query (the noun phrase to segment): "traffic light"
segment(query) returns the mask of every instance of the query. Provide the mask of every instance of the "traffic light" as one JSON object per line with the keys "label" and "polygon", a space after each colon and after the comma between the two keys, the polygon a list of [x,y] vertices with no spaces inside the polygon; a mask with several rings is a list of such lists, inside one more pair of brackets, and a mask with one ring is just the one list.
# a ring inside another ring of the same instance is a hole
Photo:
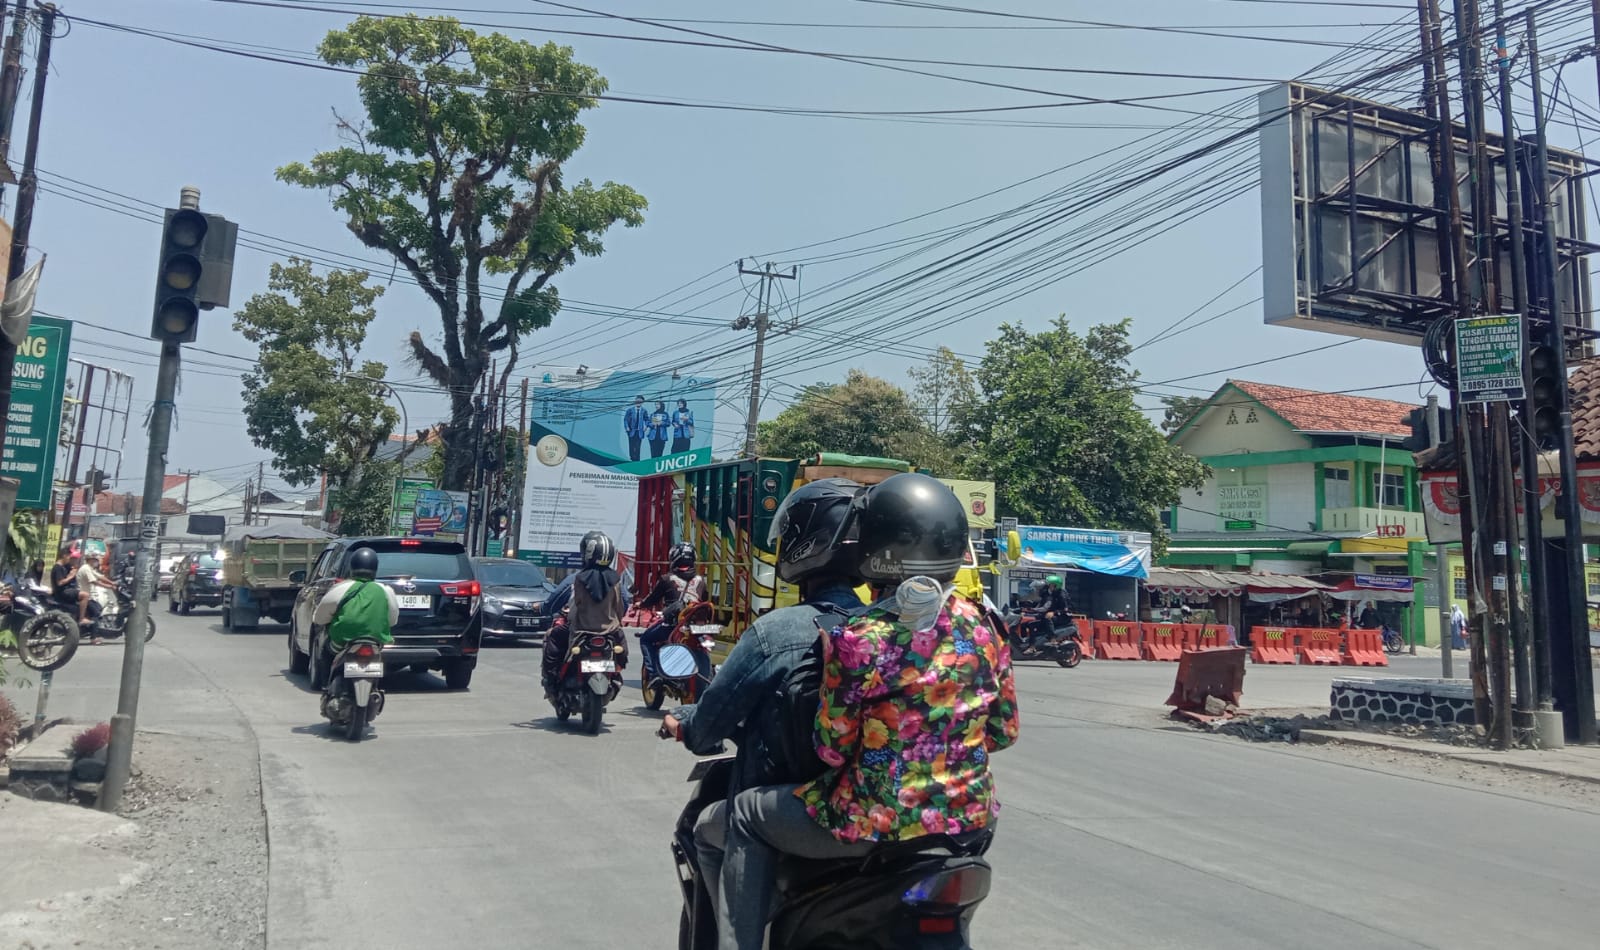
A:
{"label": "traffic light", "polygon": [[219,215],[205,214],[193,208],[166,209],[158,269],[151,338],[165,342],[182,343],[196,341],[199,310],[228,306],[238,226]]}
{"label": "traffic light", "polygon": [[1566,385],[1558,373],[1556,354],[1549,343],[1542,343],[1529,350],[1528,404],[1531,417],[1526,421],[1530,432],[1539,450],[1548,451],[1556,449],[1559,444],[1560,417],[1566,397]]}

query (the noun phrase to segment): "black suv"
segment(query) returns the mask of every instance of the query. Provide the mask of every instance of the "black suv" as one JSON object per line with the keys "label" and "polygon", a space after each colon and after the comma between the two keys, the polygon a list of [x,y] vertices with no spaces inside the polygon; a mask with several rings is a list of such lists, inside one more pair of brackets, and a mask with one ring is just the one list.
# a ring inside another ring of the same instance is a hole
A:
{"label": "black suv", "polygon": [[175,566],[172,581],[168,593],[168,612],[188,614],[195,606],[221,607],[224,589],[222,561],[205,552],[185,554]]}
{"label": "black suv", "polygon": [[378,580],[391,588],[399,600],[400,617],[392,632],[395,642],[382,650],[386,669],[441,670],[450,689],[466,689],[470,684],[481,642],[480,600],[482,592],[469,557],[461,543],[421,538],[338,538],[321,553],[307,578],[290,577],[304,583],[295,604],[288,642],[291,672],[310,673],[311,687],[320,690],[327,684],[329,657],[323,649],[324,630],[311,622],[316,607],[326,593],[341,580],[349,578],[348,563],[352,550],[366,546],[378,554]]}

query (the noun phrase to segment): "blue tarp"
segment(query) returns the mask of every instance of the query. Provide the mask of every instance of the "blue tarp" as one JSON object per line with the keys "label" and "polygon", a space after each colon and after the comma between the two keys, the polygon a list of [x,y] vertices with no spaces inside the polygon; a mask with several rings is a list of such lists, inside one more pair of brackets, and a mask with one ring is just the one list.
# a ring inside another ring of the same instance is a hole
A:
{"label": "blue tarp", "polygon": [[1033,526],[1018,526],[1021,548],[1021,561],[1024,566],[1040,566],[1079,570],[1108,575],[1144,579],[1148,577],[1151,558],[1151,537],[1148,533]]}

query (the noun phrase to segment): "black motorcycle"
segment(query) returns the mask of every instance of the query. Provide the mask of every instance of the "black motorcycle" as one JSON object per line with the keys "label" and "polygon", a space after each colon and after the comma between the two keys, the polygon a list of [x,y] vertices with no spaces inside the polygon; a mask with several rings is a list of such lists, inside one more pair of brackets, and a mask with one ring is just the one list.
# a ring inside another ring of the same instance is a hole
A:
{"label": "black motorcycle", "polygon": [[[94,637],[113,638],[123,636],[132,617],[134,600],[134,588],[130,585],[119,583],[115,592],[116,602],[110,607],[101,611],[98,617],[84,626],[85,632]],[[147,611],[145,641],[149,642],[155,636],[155,625],[154,620]]]}
{"label": "black motorcycle", "polygon": [[334,658],[330,666],[330,683],[321,698],[321,713],[332,725],[343,728],[347,741],[358,742],[363,738],[367,725],[381,713],[385,700],[384,693],[378,687],[384,675],[381,642],[368,638],[359,638],[347,644]]}
{"label": "black motorcycle", "polygon": [[[778,906],[769,924],[767,947],[771,950],[833,950],[842,946],[862,950],[969,950],[970,920],[990,889],[991,867],[983,858],[992,840],[992,832],[983,830],[955,836],[936,835],[883,845],[864,858],[824,861],[787,860],[780,866]],[[705,807],[727,799],[733,768],[732,755],[696,761],[688,780],[697,784],[676,825],[672,845],[683,897],[678,944],[679,950],[716,950],[717,938],[714,911],[700,870],[693,829]]]}
{"label": "black motorcycle", "polygon": [[555,685],[548,694],[559,720],[565,722],[575,713],[580,715],[584,730],[592,735],[598,734],[604,709],[620,692],[623,681],[618,662],[625,648],[622,631],[610,633],[573,631],[568,638],[569,644],[557,675]]}
{"label": "black motorcycle", "polygon": [[1084,655],[1081,637],[1076,624],[1069,619],[1058,623],[1054,635],[1035,646],[1030,642],[1037,636],[1044,621],[1039,612],[1013,606],[1004,618],[1008,640],[1011,645],[1013,659],[1036,659],[1055,660],[1061,667],[1072,668],[1080,664]]}
{"label": "black motorcycle", "polygon": [[48,672],[61,668],[74,656],[80,640],[80,630],[75,617],[55,606],[48,588],[28,584],[11,588],[11,603],[6,611],[5,624],[17,642],[18,658],[23,665],[38,672]]}

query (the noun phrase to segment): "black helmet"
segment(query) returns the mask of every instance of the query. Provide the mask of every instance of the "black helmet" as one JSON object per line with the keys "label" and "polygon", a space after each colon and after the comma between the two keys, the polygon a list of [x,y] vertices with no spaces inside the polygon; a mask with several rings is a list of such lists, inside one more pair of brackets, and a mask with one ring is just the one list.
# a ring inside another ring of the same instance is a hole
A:
{"label": "black helmet", "polygon": [[810,577],[827,573],[853,578],[858,576],[854,543],[846,536],[851,504],[864,487],[847,478],[828,478],[807,483],[788,494],[774,516],[767,543],[778,550],[777,574],[785,582],[798,583]]}
{"label": "black helmet", "polygon": [[685,540],[672,545],[669,555],[669,565],[672,570],[676,571],[693,570],[696,562],[696,555],[693,545]]}
{"label": "black helmet", "polygon": [[349,562],[349,572],[352,578],[367,580],[374,580],[378,574],[379,560],[377,553],[371,547],[359,547],[352,552]]}
{"label": "black helmet", "polygon": [[966,509],[950,488],[936,479],[919,473],[900,473],[868,489],[855,503],[858,526],[860,576],[879,584],[895,584],[918,575],[949,583],[962,567],[969,539]]}
{"label": "black helmet", "polygon": [[603,531],[589,531],[580,542],[580,550],[583,568],[610,568],[615,558],[615,547],[613,542]]}

